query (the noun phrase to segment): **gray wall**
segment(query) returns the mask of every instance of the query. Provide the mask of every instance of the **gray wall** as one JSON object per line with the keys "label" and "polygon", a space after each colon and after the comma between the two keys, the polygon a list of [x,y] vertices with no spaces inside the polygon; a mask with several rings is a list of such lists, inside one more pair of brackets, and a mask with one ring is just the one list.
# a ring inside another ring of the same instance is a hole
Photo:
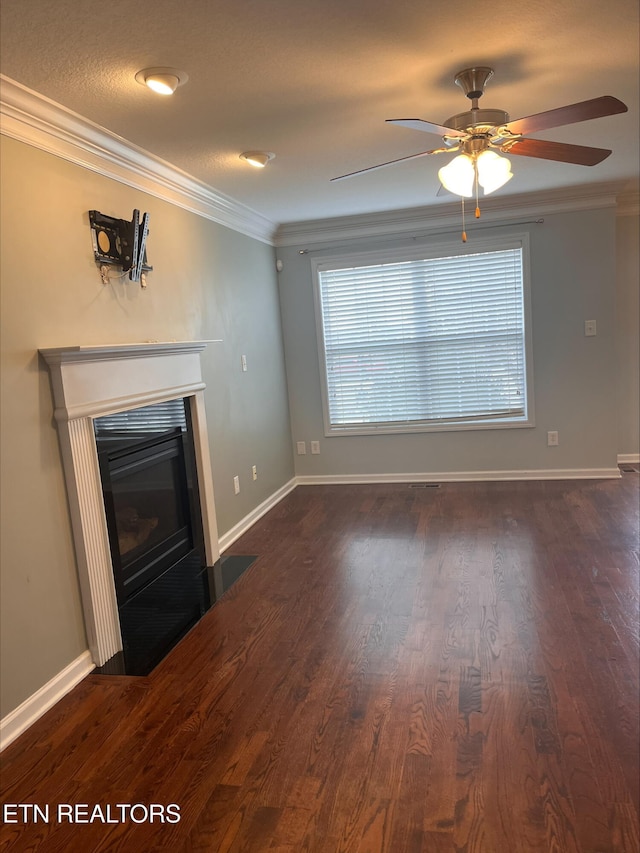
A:
{"label": "gray wall", "polygon": [[[86,649],[72,537],[48,373],[36,350],[42,347],[160,340],[224,339],[204,350],[203,365],[219,534],[223,534],[293,477],[293,467],[274,253],[270,246],[24,144],[2,137],[2,408],[2,578],[1,615],[2,717],[15,708]],[[103,286],[93,259],[87,213],[89,209],[128,219],[134,206],[151,213],[148,257],[154,267],[146,290],[118,280]],[[241,476],[241,494],[233,495],[233,475]],[[259,479],[254,483],[249,475],[253,464],[258,465]],[[248,372],[241,372],[241,354],[247,354]]]}
{"label": "gray wall", "polygon": [[[501,429],[399,435],[324,437],[310,258],[337,253],[331,246],[313,245],[307,254],[298,254],[303,245],[278,249],[285,268],[279,276],[293,441],[321,440],[321,455],[295,456],[296,474],[313,476],[342,475],[449,473],[518,470],[615,468],[618,453],[616,380],[615,309],[616,216],[613,208],[547,215],[543,224],[524,226],[530,233],[531,255],[535,428]],[[597,320],[597,337],[584,337],[585,319]],[[559,430],[560,446],[547,447],[547,430]],[[524,229],[520,227],[493,228],[484,234],[500,235]],[[377,245],[379,239],[357,240],[358,250]],[[339,253],[346,251],[347,240],[340,240]],[[452,245],[459,245],[459,236],[454,235]]]}
{"label": "gray wall", "polygon": [[640,356],[639,333],[640,307],[640,234],[639,219],[637,215],[625,215],[617,218],[617,260],[616,277],[617,285],[616,302],[617,324],[618,404],[618,453],[627,456],[638,456],[640,452]]}

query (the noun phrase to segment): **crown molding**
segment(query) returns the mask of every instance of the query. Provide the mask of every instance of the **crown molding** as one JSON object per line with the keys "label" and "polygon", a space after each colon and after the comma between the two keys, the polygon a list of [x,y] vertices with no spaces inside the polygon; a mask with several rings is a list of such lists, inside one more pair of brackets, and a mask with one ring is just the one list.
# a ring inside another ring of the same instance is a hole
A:
{"label": "crown molding", "polygon": [[0,75],[0,133],[52,154],[87,169],[137,189],[272,246],[277,225],[252,209],[243,205],[123,138],[4,75]]}
{"label": "crown molding", "polygon": [[[437,232],[446,232],[460,228],[460,209],[459,202],[368,214],[284,224],[277,229],[274,242],[277,247],[304,246],[337,240],[341,241],[362,238],[399,235],[414,236]],[[554,214],[602,208],[617,208],[619,195],[627,188],[624,183],[599,185],[584,185],[535,193],[509,195],[483,200],[482,213],[482,223],[518,225],[523,218],[538,218]]]}
{"label": "crown molding", "polygon": [[616,212],[618,216],[636,216],[640,215],[640,191],[637,189],[629,190],[625,189],[618,195]]}
{"label": "crown molding", "polygon": [[[379,236],[405,235],[459,228],[460,216],[458,203],[442,203],[433,206],[283,224],[279,226],[256,211],[219,192],[167,162],[106,129],[4,75],[0,75],[0,133],[163,200],[243,234],[278,247],[318,244],[329,241]],[[622,182],[617,184],[577,186],[545,192],[505,196],[484,200],[482,214],[483,222],[515,224],[514,217],[533,217],[603,207],[615,207],[618,216],[634,216],[640,214],[640,195],[637,189]]]}

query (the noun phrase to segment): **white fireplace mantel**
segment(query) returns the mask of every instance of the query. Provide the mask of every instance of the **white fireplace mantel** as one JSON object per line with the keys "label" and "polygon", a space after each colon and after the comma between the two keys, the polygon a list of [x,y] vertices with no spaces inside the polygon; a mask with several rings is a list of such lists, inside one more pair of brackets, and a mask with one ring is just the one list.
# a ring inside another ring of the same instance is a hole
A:
{"label": "white fireplace mantel", "polygon": [[122,644],[93,422],[96,417],[174,399],[188,398],[190,404],[207,564],[213,566],[219,556],[218,538],[205,409],[200,354],[209,342],[171,342],[39,349],[50,370],[69,502],[88,642],[95,664],[99,667],[122,649]]}

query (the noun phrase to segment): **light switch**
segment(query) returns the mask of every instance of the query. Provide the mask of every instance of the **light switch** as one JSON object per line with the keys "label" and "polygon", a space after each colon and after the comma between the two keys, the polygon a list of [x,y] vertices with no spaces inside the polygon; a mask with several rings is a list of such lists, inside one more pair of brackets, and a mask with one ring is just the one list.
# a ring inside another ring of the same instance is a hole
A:
{"label": "light switch", "polygon": [[584,332],[585,336],[596,336],[597,332],[596,327],[596,320],[585,320],[584,325]]}

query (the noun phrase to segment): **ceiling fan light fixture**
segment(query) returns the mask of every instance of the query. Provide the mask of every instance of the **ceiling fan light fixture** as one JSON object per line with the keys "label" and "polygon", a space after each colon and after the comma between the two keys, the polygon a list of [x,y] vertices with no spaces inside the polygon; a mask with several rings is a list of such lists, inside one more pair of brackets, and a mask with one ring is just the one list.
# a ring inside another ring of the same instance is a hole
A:
{"label": "ceiling fan light fixture", "polygon": [[441,183],[446,190],[462,197],[471,197],[473,194],[473,190],[475,175],[474,163],[471,157],[466,154],[461,154],[456,157],[438,171],[438,176]]}
{"label": "ceiling fan light fixture", "polygon": [[243,160],[257,168],[264,168],[271,160],[275,158],[275,154],[271,152],[255,151],[250,151],[248,152],[244,152],[238,156]]}
{"label": "ceiling fan light fixture", "polygon": [[139,71],[135,76],[136,80],[158,94],[165,95],[172,95],[176,90],[180,86],[187,82],[189,76],[184,72],[169,68],[150,68]]}
{"label": "ceiling fan light fixture", "polygon": [[513,176],[509,159],[502,157],[495,152],[490,150],[484,150],[478,156],[476,162],[476,166],[478,173],[478,182],[483,189],[485,196],[504,186]]}

